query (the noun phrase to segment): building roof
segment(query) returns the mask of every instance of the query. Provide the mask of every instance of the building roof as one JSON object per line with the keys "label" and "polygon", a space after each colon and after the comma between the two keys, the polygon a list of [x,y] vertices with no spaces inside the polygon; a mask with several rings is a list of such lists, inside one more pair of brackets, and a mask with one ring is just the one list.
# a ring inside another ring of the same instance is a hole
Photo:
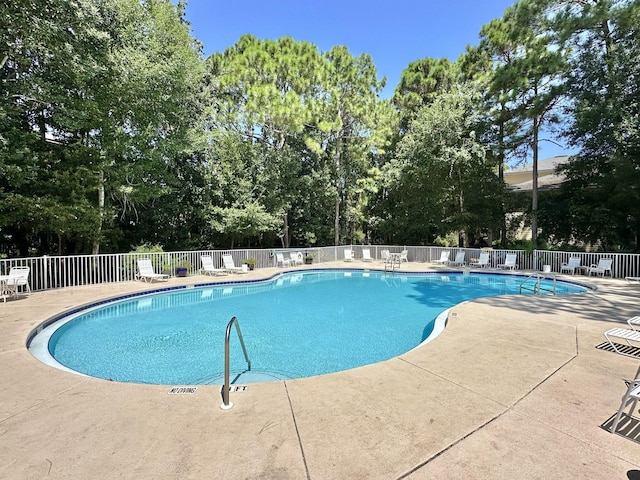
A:
{"label": "building roof", "polygon": [[[538,162],[538,189],[543,190],[556,188],[560,186],[565,179],[565,175],[556,173],[557,167],[570,161],[571,157],[567,155],[559,155],[542,160]],[[533,188],[533,182],[532,178],[533,166],[531,163],[526,165],[505,170],[504,175],[504,179],[512,191],[531,191]]]}
{"label": "building roof", "polygon": [[[554,172],[557,166],[564,164],[569,162],[571,157],[568,155],[560,155],[548,158],[538,161],[538,173],[547,171]],[[516,174],[520,173],[529,172],[533,172],[533,165],[534,164],[530,163],[519,167],[510,168],[504,172],[505,177]]]}

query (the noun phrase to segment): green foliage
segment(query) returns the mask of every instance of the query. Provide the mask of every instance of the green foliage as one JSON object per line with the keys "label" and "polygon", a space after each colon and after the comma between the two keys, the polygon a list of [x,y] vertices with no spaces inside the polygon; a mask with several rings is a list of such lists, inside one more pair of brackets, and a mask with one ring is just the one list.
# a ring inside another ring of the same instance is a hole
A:
{"label": "green foliage", "polygon": [[[14,255],[126,251],[139,244],[131,255],[158,254],[158,243],[168,250],[217,246],[280,246],[370,242],[491,244],[499,231],[503,247],[508,238],[507,213],[521,212],[536,233],[558,246],[589,244],[602,249],[635,249],[639,235],[640,169],[638,32],[640,5],[626,0],[580,2],[561,0],[520,0],[480,31],[480,45],[468,48],[458,62],[425,58],[407,65],[391,101],[378,98],[386,81],[378,79],[374,62],[368,54],[352,55],[344,45],[322,52],[314,45],[287,37],[264,41],[247,34],[226,50],[204,59],[184,19],[184,2],[123,0],[37,1],[3,2],[0,53],[0,249]],[[562,106],[568,123],[565,135],[581,153],[565,170],[568,180],[561,191],[528,197],[508,194],[501,178],[508,159],[532,157],[535,164],[543,130],[559,127],[558,107]],[[165,259],[171,268],[182,259]]]}
{"label": "green foliage", "polygon": [[455,247],[459,246],[458,237],[456,233],[449,233],[443,237],[437,236],[433,242],[434,245],[446,247]]}
{"label": "green foliage", "polygon": [[561,239],[569,242],[577,238],[607,251],[637,249],[640,232],[640,216],[637,206],[640,202],[640,193],[637,187],[640,183],[640,137],[637,120],[640,114],[640,87],[637,81],[640,74],[640,48],[637,39],[640,34],[640,6],[637,2],[613,1],[585,7],[564,10],[558,27],[575,54],[572,58],[572,72],[568,79],[569,91],[573,98],[570,111],[572,121],[567,133],[572,143],[580,149],[580,154],[563,169],[568,178],[563,186],[560,198],[571,223],[558,232]]}
{"label": "green foliage", "polygon": [[473,96],[466,92],[439,95],[430,105],[420,110],[407,133],[398,144],[395,158],[384,166],[385,189],[387,194],[387,213],[381,227],[388,230],[391,241],[399,243],[433,243],[438,236],[443,237],[453,232],[464,232],[468,229],[485,228],[495,224],[495,219],[483,209],[494,210],[499,206],[501,190],[491,166],[486,160],[485,151],[476,133],[478,123]]}
{"label": "green foliage", "polygon": [[441,94],[456,90],[456,82],[457,70],[456,65],[445,58],[438,59],[425,58],[409,64],[407,68],[402,72],[400,82],[396,88],[393,97],[393,103],[403,115],[400,125],[402,131],[406,131],[409,125],[421,108],[431,103]]}
{"label": "green foliage", "polygon": [[156,253],[163,252],[163,248],[160,244],[156,244],[145,243],[138,246],[133,250],[128,253]]}
{"label": "green foliage", "polygon": [[548,249],[548,245],[543,242],[539,242],[535,243],[530,240],[520,239],[509,241],[505,247],[507,249],[519,250],[523,250],[530,254],[536,249]]}
{"label": "green foliage", "polygon": [[119,220],[169,192],[163,184],[168,158],[188,147],[186,141],[196,110],[195,98],[201,70],[198,49],[181,17],[181,6],[176,7],[168,0],[149,2],[122,0],[68,2],[57,0],[45,3],[34,1],[17,2],[6,19],[8,24],[2,35],[0,58],[6,55],[2,78],[3,92],[0,105],[0,229],[21,229],[43,238],[54,235],[61,253],[66,242],[74,242],[81,251],[92,250],[96,254],[103,238],[108,238]]}
{"label": "green foliage", "polygon": [[210,215],[210,225],[213,231],[217,232],[224,235],[230,239],[230,243],[232,248],[237,242],[249,246],[249,242],[268,232],[276,232],[282,224],[279,218],[267,212],[264,206],[256,202],[250,201],[242,207],[212,207]]}
{"label": "green foliage", "polygon": [[189,270],[193,267],[192,263],[186,258],[182,257],[178,258],[172,258],[172,262],[170,264],[166,265],[165,266],[165,270],[173,271],[177,268],[185,268]]}

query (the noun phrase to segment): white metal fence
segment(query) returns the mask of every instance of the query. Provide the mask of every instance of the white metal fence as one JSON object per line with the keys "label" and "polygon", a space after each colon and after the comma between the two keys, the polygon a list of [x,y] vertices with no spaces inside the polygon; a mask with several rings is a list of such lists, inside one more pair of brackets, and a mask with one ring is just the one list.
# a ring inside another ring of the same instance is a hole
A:
{"label": "white metal fence", "polygon": [[[362,249],[367,248],[374,259],[381,259],[383,250],[397,253],[407,249],[409,262],[430,262],[439,259],[443,250],[449,250],[451,260],[460,251],[465,251],[465,261],[480,257],[481,249],[471,249],[428,246],[357,245],[306,248],[272,249],[205,250],[193,251],[62,256],[49,256],[7,259],[0,259],[0,275],[7,275],[12,266],[28,266],[31,270],[29,281],[33,291],[136,280],[138,258],[150,258],[156,272],[173,273],[176,266],[185,266],[190,274],[196,274],[201,268],[200,256],[211,255],[216,266],[222,266],[222,254],[230,254],[238,266],[251,257],[256,260],[256,268],[276,267],[276,253],[302,252],[304,256],[313,256],[313,263],[324,263],[344,260],[344,248],[351,249],[355,258],[362,258]],[[492,268],[503,262],[507,253],[517,254],[518,270],[540,271],[544,265],[549,265],[552,272],[559,272],[561,264],[568,261],[569,257],[580,257],[582,267],[598,264],[600,258],[613,258],[612,270],[614,279],[640,275],[640,254],[564,252],[536,250],[530,253],[522,250],[491,250],[490,260]]]}

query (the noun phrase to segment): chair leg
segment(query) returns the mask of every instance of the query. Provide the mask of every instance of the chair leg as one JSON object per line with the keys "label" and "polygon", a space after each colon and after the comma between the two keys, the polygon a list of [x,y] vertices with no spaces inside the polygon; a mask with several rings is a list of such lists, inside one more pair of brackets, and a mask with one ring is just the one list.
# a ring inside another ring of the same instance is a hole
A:
{"label": "chair leg", "polygon": [[626,405],[627,397],[627,393],[623,398],[623,400],[615,418],[611,428],[611,433],[615,433],[619,422],[621,419],[625,409]]}
{"label": "chair leg", "polygon": [[[611,433],[615,433],[619,422],[620,421],[625,410],[629,403],[632,390],[638,386],[637,381],[629,382],[627,390],[624,396],[623,396],[621,404],[610,430]],[[637,405],[638,398],[634,398],[632,402],[632,406],[630,410],[630,415],[634,411]]]}
{"label": "chair leg", "polygon": [[617,426],[622,416],[624,408],[620,408],[617,414],[610,430],[611,433],[616,433]]}

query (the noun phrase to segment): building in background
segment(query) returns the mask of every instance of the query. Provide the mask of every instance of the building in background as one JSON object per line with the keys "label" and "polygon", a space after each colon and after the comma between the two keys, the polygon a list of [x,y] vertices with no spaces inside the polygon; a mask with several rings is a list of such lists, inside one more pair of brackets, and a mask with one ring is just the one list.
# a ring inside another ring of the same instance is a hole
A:
{"label": "building in background", "polygon": [[[543,192],[559,188],[565,179],[565,175],[556,172],[556,168],[571,161],[572,157],[568,155],[559,155],[542,160],[538,162],[538,192],[544,195]],[[533,189],[533,182],[532,178],[533,172],[532,164],[527,164],[521,167],[512,168],[504,171],[504,180],[512,192],[526,195],[530,200],[530,195]],[[507,216],[507,222],[511,224],[509,230],[515,233],[515,238],[522,240],[531,240],[532,237],[529,223],[526,218],[525,212],[513,212]]]}

